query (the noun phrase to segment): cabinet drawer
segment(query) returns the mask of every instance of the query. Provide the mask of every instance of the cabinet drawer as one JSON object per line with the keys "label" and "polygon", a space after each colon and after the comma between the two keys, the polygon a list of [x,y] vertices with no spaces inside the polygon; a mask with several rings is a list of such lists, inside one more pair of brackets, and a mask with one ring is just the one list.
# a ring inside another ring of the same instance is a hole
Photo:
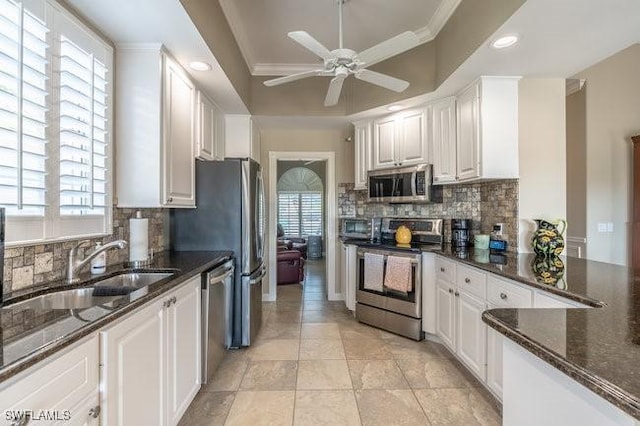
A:
{"label": "cabinet drawer", "polygon": [[452,284],[455,283],[455,278],[456,264],[455,262],[438,256],[435,263],[436,267],[436,278],[439,280],[445,281]]}
{"label": "cabinet drawer", "polygon": [[489,303],[499,307],[522,308],[527,308],[532,306],[533,291],[522,287],[514,283],[491,276],[489,276],[487,280],[487,299]]}
{"label": "cabinet drawer", "polygon": [[477,296],[483,300],[485,299],[486,287],[486,274],[473,268],[458,264],[456,268],[456,284],[459,289],[466,291]]}

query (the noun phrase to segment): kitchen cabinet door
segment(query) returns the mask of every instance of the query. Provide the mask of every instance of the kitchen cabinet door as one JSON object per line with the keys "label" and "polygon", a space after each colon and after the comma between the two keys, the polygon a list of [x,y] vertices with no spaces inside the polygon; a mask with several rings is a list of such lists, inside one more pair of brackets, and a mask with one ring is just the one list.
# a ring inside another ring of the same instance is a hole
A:
{"label": "kitchen cabinet door", "polygon": [[169,58],[165,57],[164,101],[163,138],[164,169],[163,178],[163,195],[164,205],[168,207],[195,207],[195,172],[194,133],[195,125],[194,121],[195,87],[186,74],[179,65]]}
{"label": "kitchen cabinet door", "polygon": [[397,166],[396,153],[398,141],[397,142],[396,119],[392,117],[388,117],[374,121],[373,138],[373,169],[382,169]]}
{"label": "kitchen cabinet door", "polygon": [[[487,326],[487,379],[486,384],[499,400],[502,400],[503,376],[503,335],[491,328]],[[489,305],[488,309],[494,309],[495,307]]]}
{"label": "kitchen cabinet door", "polygon": [[434,183],[454,182],[456,178],[456,115],[455,98],[450,97],[431,105],[430,109],[431,113],[431,140],[433,155],[433,179]]}
{"label": "kitchen cabinet door", "polygon": [[397,166],[406,166],[425,163],[428,162],[427,125],[427,113],[425,109],[406,112],[399,121],[399,129],[401,133],[399,140],[399,149],[396,150],[397,154]]}
{"label": "kitchen cabinet door", "polygon": [[200,276],[197,276],[167,297],[171,304],[166,311],[167,358],[167,423],[172,425],[177,424],[200,388],[201,378],[201,281]]}
{"label": "kitchen cabinet door", "polygon": [[455,293],[457,301],[457,328],[456,332],[457,342],[457,353],[462,362],[483,381],[486,379],[486,326],[482,320],[481,315],[485,308],[485,303],[471,294],[464,291],[459,290]]}
{"label": "kitchen cabinet door", "polygon": [[56,423],[56,426],[96,426],[100,424],[100,414],[101,410],[100,403],[100,398],[98,390],[96,388],[96,392],[76,406],[70,409],[71,417],[68,421],[64,420]]}
{"label": "kitchen cabinet door", "polygon": [[100,332],[102,373],[102,424],[165,425],[164,401],[165,383],[165,310],[161,302],[152,302],[149,306],[140,310],[112,327]]}
{"label": "kitchen cabinet door", "polygon": [[477,83],[469,87],[457,97],[456,107],[457,123],[457,144],[456,148],[457,152],[457,175],[459,180],[463,180],[476,178],[480,176],[480,151],[479,106],[479,84]]}
{"label": "kitchen cabinet door", "polygon": [[197,158],[205,161],[211,161],[216,159],[216,136],[217,138],[216,127],[217,124],[215,107],[212,101],[200,91],[197,92],[197,131],[196,138],[197,142],[196,155]]}
{"label": "kitchen cabinet door", "polygon": [[453,285],[452,285],[441,280],[437,280],[437,309],[436,326],[437,334],[446,346],[448,346],[454,353],[456,344],[455,335],[455,299]]}
{"label": "kitchen cabinet door", "polygon": [[355,189],[366,189],[368,184],[368,172],[371,168],[371,131],[372,123],[369,121],[361,123],[357,123],[354,125],[355,129],[355,144],[354,148],[355,152],[355,164],[354,179]]}

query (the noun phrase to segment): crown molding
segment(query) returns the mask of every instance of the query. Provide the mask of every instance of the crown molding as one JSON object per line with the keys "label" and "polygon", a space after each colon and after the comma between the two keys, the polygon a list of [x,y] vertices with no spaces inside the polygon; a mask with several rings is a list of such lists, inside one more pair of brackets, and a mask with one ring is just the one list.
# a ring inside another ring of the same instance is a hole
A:
{"label": "crown molding", "polygon": [[233,35],[236,41],[247,66],[251,71],[255,65],[255,58],[251,49],[250,44],[246,36],[246,32],[242,26],[240,17],[234,4],[234,0],[219,0],[220,5],[226,18],[226,20],[231,29]]}
{"label": "crown molding", "polygon": [[320,63],[316,64],[293,64],[271,63],[259,63],[254,65],[252,71],[252,75],[257,76],[284,76],[302,72],[304,72],[321,69],[324,66]]}
{"label": "crown molding", "polygon": [[568,96],[582,90],[583,87],[586,81],[585,79],[567,79],[565,83],[566,85],[566,96]]}

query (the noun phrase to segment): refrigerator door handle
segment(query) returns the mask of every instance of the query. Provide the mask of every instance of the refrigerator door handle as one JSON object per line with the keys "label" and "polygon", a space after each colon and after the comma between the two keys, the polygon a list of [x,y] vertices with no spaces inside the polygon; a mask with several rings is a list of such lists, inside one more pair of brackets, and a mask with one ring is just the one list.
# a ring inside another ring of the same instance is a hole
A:
{"label": "refrigerator door handle", "polygon": [[257,198],[256,203],[257,215],[258,223],[256,227],[256,240],[258,243],[258,250],[259,258],[262,259],[264,258],[264,254],[265,212],[265,205],[264,182],[263,177],[262,170],[260,170],[257,175]]}
{"label": "refrigerator door handle", "polygon": [[266,268],[263,267],[260,271],[258,276],[250,278],[249,284],[252,285],[254,285],[258,283],[265,277],[267,272]]}

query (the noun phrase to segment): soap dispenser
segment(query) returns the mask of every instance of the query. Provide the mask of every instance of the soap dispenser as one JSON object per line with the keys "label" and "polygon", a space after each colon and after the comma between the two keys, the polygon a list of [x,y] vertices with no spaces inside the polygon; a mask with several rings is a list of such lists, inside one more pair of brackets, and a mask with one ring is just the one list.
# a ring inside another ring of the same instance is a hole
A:
{"label": "soap dispenser", "polygon": [[[106,251],[103,251],[91,260],[91,274],[103,274],[106,270]],[[97,241],[95,248],[96,251],[101,247],[101,243]]]}

